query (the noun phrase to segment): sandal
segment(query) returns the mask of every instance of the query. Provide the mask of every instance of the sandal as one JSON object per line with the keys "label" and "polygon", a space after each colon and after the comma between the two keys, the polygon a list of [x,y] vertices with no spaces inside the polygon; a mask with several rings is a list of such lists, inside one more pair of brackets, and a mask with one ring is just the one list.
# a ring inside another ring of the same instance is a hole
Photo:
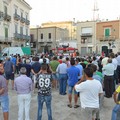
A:
{"label": "sandal", "polygon": [[66,105],[70,108],[72,108],[72,105],[70,104]]}
{"label": "sandal", "polygon": [[74,105],[74,108],[78,108],[80,106],[78,105]]}

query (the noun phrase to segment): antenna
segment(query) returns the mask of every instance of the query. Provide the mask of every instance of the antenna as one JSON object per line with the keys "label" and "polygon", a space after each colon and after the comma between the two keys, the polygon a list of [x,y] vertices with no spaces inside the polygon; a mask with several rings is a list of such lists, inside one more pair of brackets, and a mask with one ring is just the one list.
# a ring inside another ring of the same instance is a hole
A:
{"label": "antenna", "polygon": [[94,4],[93,13],[93,21],[99,20],[99,14],[98,14],[97,15],[97,17],[96,17],[96,13],[97,13],[99,12],[97,11],[99,11],[97,3],[97,0],[94,0]]}

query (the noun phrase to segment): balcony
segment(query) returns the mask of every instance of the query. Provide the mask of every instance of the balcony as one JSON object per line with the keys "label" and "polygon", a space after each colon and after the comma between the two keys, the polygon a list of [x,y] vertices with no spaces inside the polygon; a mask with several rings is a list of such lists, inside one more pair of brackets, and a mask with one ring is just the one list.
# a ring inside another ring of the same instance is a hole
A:
{"label": "balcony", "polygon": [[14,38],[16,39],[25,40],[29,41],[30,40],[30,36],[22,34],[16,33],[14,33]]}
{"label": "balcony", "polygon": [[38,42],[42,44],[45,42],[44,39],[38,39]]}
{"label": "balcony", "polygon": [[101,41],[115,41],[116,37],[114,36],[99,36],[98,40],[99,39]]}
{"label": "balcony", "polygon": [[92,37],[92,33],[83,33],[82,32],[81,37]]}
{"label": "balcony", "polygon": [[30,40],[30,36],[26,35],[25,36],[25,40],[29,41]]}
{"label": "balcony", "polygon": [[15,33],[14,34],[14,38],[16,39],[20,39],[21,38],[21,34]]}
{"label": "balcony", "polygon": [[12,42],[12,38],[10,37],[8,37],[0,36],[0,42],[6,42],[11,43]]}
{"label": "balcony", "polygon": [[21,17],[20,21],[22,22],[20,23],[25,23],[26,19],[25,21],[25,18]]}
{"label": "balcony", "polygon": [[4,20],[9,22],[10,20],[11,22],[11,16],[7,14],[4,14],[3,16]]}
{"label": "balcony", "polygon": [[25,40],[26,39],[26,35],[22,35],[22,39]]}
{"label": "balcony", "polygon": [[47,41],[47,43],[52,43],[52,40],[48,40],[50,41]]}
{"label": "balcony", "polygon": [[20,19],[20,16],[19,15],[15,13],[14,15],[14,19],[17,21],[21,20]]}
{"label": "balcony", "polygon": [[28,20],[25,21],[26,25],[30,25],[30,21]]}

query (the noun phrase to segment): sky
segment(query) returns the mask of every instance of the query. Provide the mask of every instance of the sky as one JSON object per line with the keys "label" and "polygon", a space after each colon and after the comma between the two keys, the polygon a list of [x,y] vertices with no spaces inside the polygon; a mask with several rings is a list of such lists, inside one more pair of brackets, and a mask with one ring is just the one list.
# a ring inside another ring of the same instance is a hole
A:
{"label": "sky", "polygon": [[[98,15],[100,20],[107,20],[105,19],[111,20],[115,20],[119,18],[120,18],[120,0],[25,0],[32,8],[32,9],[30,12],[30,21],[31,21],[30,25],[35,25],[33,26],[40,25],[42,24],[40,23],[50,22],[67,21],[71,21],[75,20],[75,22],[80,21],[93,20],[93,17],[94,16],[94,18],[98,18]],[[95,16],[94,14],[93,16],[94,11],[93,13],[94,6],[94,2],[97,9],[99,10],[95,12]]]}

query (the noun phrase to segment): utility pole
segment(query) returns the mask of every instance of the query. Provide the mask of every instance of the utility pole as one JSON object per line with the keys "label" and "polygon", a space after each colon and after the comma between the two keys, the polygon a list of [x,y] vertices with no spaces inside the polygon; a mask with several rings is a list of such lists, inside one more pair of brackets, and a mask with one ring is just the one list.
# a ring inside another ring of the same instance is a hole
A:
{"label": "utility pole", "polygon": [[99,11],[97,3],[97,0],[94,0],[94,4],[93,13],[93,21],[99,20],[99,14],[98,14],[97,15],[97,17],[96,17],[96,13],[97,13],[99,12],[97,11]]}
{"label": "utility pole", "polygon": [[[94,24],[93,22],[94,26],[94,31],[93,35],[95,35],[93,37],[94,45],[95,49],[94,47],[94,53],[97,49],[96,42],[96,21],[100,19],[98,18],[99,16],[98,11],[99,11],[97,3],[97,0],[94,0],[94,4],[93,13],[93,20]],[[96,16],[97,13],[97,18]]]}

